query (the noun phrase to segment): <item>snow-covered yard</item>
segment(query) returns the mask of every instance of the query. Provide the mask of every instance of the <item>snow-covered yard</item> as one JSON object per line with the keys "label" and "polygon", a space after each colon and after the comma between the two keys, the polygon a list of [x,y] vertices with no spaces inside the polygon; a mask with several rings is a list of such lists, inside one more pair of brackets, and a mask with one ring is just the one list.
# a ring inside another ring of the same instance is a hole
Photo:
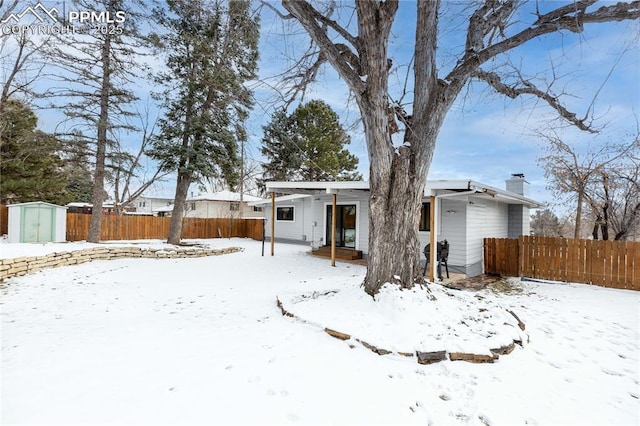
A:
{"label": "snow-covered yard", "polygon": [[[487,289],[477,292],[452,291],[437,285],[403,292],[387,289],[373,301],[359,288],[366,268],[341,262],[333,269],[325,259],[308,256],[306,247],[277,244],[275,257],[260,257],[260,243],[247,239],[200,241],[212,247],[243,246],[245,251],[221,256],[187,259],[129,259],[95,262],[49,270],[5,281],[0,287],[1,337],[1,425],[89,425],[336,424],[556,424],[640,424],[640,293],[587,286],[512,281],[506,292]],[[427,366],[397,354],[379,356],[355,341],[355,337],[394,351],[439,350],[480,352],[524,336],[525,344],[490,364],[445,361]],[[1,258],[87,247],[83,245],[1,245]],[[347,342],[330,337],[322,328],[329,327],[355,336]],[[291,311],[302,320],[282,316],[276,297]],[[526,325],[526,332],[520,331],[507,309],[515,312]]]}

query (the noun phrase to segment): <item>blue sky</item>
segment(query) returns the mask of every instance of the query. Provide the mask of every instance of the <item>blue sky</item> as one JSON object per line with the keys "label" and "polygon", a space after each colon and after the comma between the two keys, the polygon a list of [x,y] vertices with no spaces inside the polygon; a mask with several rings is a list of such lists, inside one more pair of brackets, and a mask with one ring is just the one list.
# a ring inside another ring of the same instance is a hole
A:
{"label": "blue sky", "polygon": [[[640,109],[640,49],[638,45],[639,24],[632,22],[617,23],[588,25],[583,34],[563,33],[532,41],[509,54],[510,63],[516,64],[528,75],[543,81],[550,81],[552,74],[548,71],[552,62],[555,68],[554,90],[569,94],[562,98],[567,106],[581,117],[598,94],[591,113],[597,118],[595,125],[604,129],[596,136],[570,129],[563,130],[562,135],[577,146],[593,145],[622,138],[636,131],[635,117]],[[542,168],[536,160],[543,154],[544,141],[534,134],[548,128],[555,114],[542,103],[531,98],[507,99],[491,92],[485,85],[479,83],[471,85],[463,92],[450,111],[441,130],[429,174],[429,179],[471,179],[502,188],[510,173],[524,173],[531,184],[531,197],[551,203],[554,196],[547,190]],[[284,71],[296,54],[308,45],[308,40],[298,27],[283,23],[267,9],[263,8],[261,38],[260,78],[268,80]],[[415,2],[401,1],[388,52],[399,70],[391,95],[398,96],[397,85],[402,84],[412,50],[415,31]],[[445,1],[440,18],[441,31],[439,65],[442,77],[455,59],[464,42],[467,17],[459,14],[466,2]],[[321,71],[319,81],[310,88],[305,100],[321,99],[330,104],[342,119],[345,126],[357,123],[358,113],[356,105],[350,101],[347,87],[327,64]],[[249,158],[254,161],[263,161],[259,152],[263,126],[269,121],[271,112],[279,105],[273,103],[274,92],[264,85],[255,85],[256,106],[248,122],[249,140],[246,145]],[[369,173],[366,146],[360,126],[351,131],[350,151],[360,159],[359,170],[366,179]],[[61,117],[54,111],[39,111],[40,126],[51,132]],[[141,105],[148,101],[151,83],[140,81],[136,88]],[[155,188],[156,194],[173,195],[173,182],[169,181]],[[530,22],[532,10],[529,6],[518,17],[520,22]],[[557,7],[560,2],[540,2],[541,8]],[[44,6],[60,6],[60,1],[43,1]],[[153,66],[161,65],[153,58],[148,58]],[[607,77],[615,63],[613,73]]]}
{"label": "blue sky", "polygon": [[[509,54],[511,62],[518,65],[529,75],[548,81],[552,78],[548,71],[553,63],[557,80],[552,87],[557,91],[571,94],[563,98],[566,105],[580,116],[584,115],[597,92],[593,113],[596,127],[607,126],[596,136],[570,129],[561,132],[567,139],[578,145],[603,143],[635,131],[635,119],[640,103],[640,50],[638,46],[638,24],[630,22],[588,25],[583,34],[562,33],[535,40]],[[440,133],[428,179],[472,179],[503,188],[505,180],[513,173],[524,173],[531,184],[531,197],[547,202],[553,202],[553,196],[546,186],[543,170],[536,160],[544,153],[544,142],[536,133],[556,124],[554,112],[541,102],[531,98],[509,99],[491,92],[484,84],[476,83],[461,95],[449,113]],[[275,74],[285,63],[284,58],[295,50],[292,42],[305,48],[304,37],[294,36],[277,21],[264,17],[262,46],[270,47],[262,51],[262,75]],[[445,3],[441,20],[441,54],[439,61],[442,76],[464,44],[466,19],[460,20],[454,2]],[[406,64],[413,48],[415,25],[415,2],[401,1],[388,52],[396,65]],[[358,117],[356,106],[348,103],[347,87],[328,66],[306,99],[318,98],[326,100],[349,124]],[[360,158],[359,169],[366,179],[369,173],[366,145],[360,128],[352,133],[350,150]],[[258,150],[262,130],[254,127],[252,144]],[[560,2],[543,2],[541,8],[556,7]],[[530,9],[522,11],[521,20],[530,20]],[[607,80],[607,75],[617,61],[617,65]],[[405,69],[400,69],[399,78],[404,77]],[[626,46],[628,51],[620,57]],[[287,40],[289,45],[280,47]]]}

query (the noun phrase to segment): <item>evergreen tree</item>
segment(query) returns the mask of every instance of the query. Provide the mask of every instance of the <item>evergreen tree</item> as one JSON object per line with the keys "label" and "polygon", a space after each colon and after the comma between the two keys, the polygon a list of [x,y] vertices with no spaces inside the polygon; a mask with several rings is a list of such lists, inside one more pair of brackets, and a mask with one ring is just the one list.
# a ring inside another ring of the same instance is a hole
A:
{"label": "evergreen tree", "polygon": [[13,202],[45,201],[60,204],[66,204],[70,198],[65,189],[67,178],[63,168],[63,161],[56,152],[60,149],[60,142],[54,137],[36,129],[37,125],[37,118],[34,112],[21,101],[13,100],[7,100],[4,105],[3,112],[0,116],[0,203]]}
{"label": "evergreen tree", "polygon": [[548,208],[543,210],[537,210],[532,217],[531,224],[531,230],[535,236],[551,236],[556,237],[562,235],[560,222],[556,214]]}
{"label": "evergreen tree", "polygon": [[361,180],[362,176],[355,171],[359,160],[344,147],[350,143],[350,138],[339,122],[339,116],[322,100],[314,100],[300,106],[288,117],[284,111],[278,111],[268,125],[264,127],[264,132],[262,152],[269,161],[263,164],[264,170],[264,180],[296,180],[319,181],[342,180]]}
{"label": "evergreen tree", "polygon": [[261,152],[269,161],[262,164],[263,172],[262,187],[264,181],[280,181],[295,180],[299,179],[299,171],[302,166],[302,156],[296,142],[294,132],[294,121],[287,115],[286,110],[278,110],[274,114],[270,123],[263,127],[264,135],[262,139],[262,145]]}
{"label": "evergreen tree", "polygon": [[186,196],[191,183],[220,175],[233,187],[239,176],[237,140],[246,140],[244,121],[252,104],[251,91],[243,84],[255,78],[257,69],[259,26],[257,16],[250,11],[251,1],[196,0],[182,1],[168,0],[166,8],[156,10],[157,21],[167,30],[157,38],[166,57],[167,71],[158,76],[166,88],[162,96],[165,111],[164,118],[160,120],[160,133],[149,154],[160,161],[164,170],[177,171],[177,184],[168,242],[174,244],[180,243]]}

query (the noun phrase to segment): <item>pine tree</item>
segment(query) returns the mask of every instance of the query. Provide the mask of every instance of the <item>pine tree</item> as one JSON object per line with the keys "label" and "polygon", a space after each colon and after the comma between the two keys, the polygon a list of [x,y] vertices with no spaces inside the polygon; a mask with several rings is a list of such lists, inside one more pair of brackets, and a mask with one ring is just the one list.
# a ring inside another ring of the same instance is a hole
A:
{"label": "pine tree", "polygon": [[268,160],[264,165],[264,180],[296,180],[319,181],[342,180],[361,180],[362,176],[356,172],[358,158],[350,153],[344,146],[350,143],[350,138],[340,123],[338,115],[322,100],[314,100],[298,107],[289,117],[285,111],[278,111],[273,117],[271,122],[264,129],[262,152]]}
{"label": "pine tree", "polygon": [[262,181],[278,181],[297,180],[300,178],[298,173],[302,166],[302,157],[293,133],[294,125],[293,120],[287,115],[286,110],[278,110],[273,115],[270,123],[263,127],[264,135],[262,139],[262,145],[261,152],[269,160],[262,164],[263,170],[263,176]]}
{"label": "pine tree", "polygon": [[0,203],[17,202],[44,201],[61,204],[66,204],[70,198],[65,189],[67,182],[67,177],[63,169],[63,161],[57,153],[60,148],[60,142],[54,137],[36,129],[37,125],[37,118],[34,112],[21,101],[13,100],[7,100],[4,105],[3,112],[0,116]]}
{"label": "pine tree", "polygon": [[243,84],[256,77],[259,29],[258,18],[250,11],[251,1],[194,0],[184,1],[169,0],[166,8],[156,10],[157,21],[167,30],[156,38],[162,41],[162,50],[165,54],[167,71],[160,74],[159,80],[167,87],[162,96],[165,111],[164,118],[160,120],[160,132],[149,155],[160,161],[163,169],[177,171],[177,184],[168,242],[174,244],[180,243],[185,202],[190,183],[221,175],[232,187],[239,177],[238,166],[237,141],[246,139],[244,121],[252,104],[251,91]]}

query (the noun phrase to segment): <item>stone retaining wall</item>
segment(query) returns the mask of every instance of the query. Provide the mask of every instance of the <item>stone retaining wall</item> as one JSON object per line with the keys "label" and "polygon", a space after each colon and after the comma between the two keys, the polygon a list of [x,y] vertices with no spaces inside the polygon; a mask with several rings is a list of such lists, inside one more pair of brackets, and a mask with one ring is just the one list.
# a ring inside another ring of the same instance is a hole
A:
{"label": "stone retaining wall", "polygon": [[6,259],[0,259],[0,282],[7,278],[24,275],[45,269],[79,264],[96,260],[103,260],[127,258],[152,258],[156,259],[177,258],[191,258],[220,255],[242,251],[241,247],[232,247],[221,249],[192,248],[188,249],[174,248],[164,248],[160,249],[133,247],[95,247],[69,252],[57,252],[41,256],[22,257]]}

